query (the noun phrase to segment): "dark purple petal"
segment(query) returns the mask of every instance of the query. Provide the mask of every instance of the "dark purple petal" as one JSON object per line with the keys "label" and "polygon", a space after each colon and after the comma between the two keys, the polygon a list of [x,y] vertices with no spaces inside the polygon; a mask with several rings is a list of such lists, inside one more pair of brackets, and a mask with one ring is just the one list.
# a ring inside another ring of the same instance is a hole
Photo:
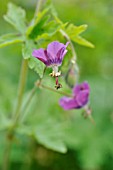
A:
{"label": "dark purple petal", "polygon": [[89,100],[90,88],[88,83],[86,82],[84,82],[84,83],[76,85],[73,89],[73,96],[72,98],[66,97],[61,98],[59,103],[62,108],[64,108],[64,110],[77,109],[81,108],[87,104]]}
{"label": "dark purple petal", "polygon": [[51,59],[55,59],[55,56],[56,58],[58,51],[62,48],[66,46],[62,43],[57,42],[59,41],[55,41],[51,43],[50,43],[47,48],[47,52],[51,57]]}
{"label": "dark purple petal", "polygon": [[41,48],[37,50],[33,50],[33,51],[32,55],[36,58],[37,58],[45,64],[47,61],[47,57],[44,49],[42,48]]}
{"label": "dark purple petal", "polygon": [[65,46],[60,49],[57,53],[57,58],[63,60],[63,59],[67,52],[66,47],[68,46],[69,42],[67,42]]}
{"label": "dark purple petal", "polygon": [[65,110],[70,110],[76,108],[78,108],[79,107],[75,99],[73,98],[66,97],[62,97],[59,102],[60,106]]}
{"label": "dark purple petal", "polygon": [[86,90],[90,91],[90,88],[88,83],[87,82],[83,82],[83,83],[75,85],[75,87],[73,89],[73,95],[75,96],[81,91]]}
{"label": "dark purple petal", "polygon": [[66,48],[69,43],[68,41],[65,46],[63,43],[59,43],[58,41],[53,41],[55,42],[50,43],[47,48],[47,53],[52,62],[52,64],[62,65],[61,64],[64,56],[67,52]]}
{"label": "dark purple petal", "polygon": [[82,107],[88,103],[89,97],[89,91],[87,90],[85,90],[81,92],[76,96],[76,100],[79,106]]}
{"label": "dark purple petal", "polygon": [[56,56],[58,60],[59,59],[63,60],[64,56],[66,55],[67,51],[65,48],[66,47],[62,47],[58,52]]}
{"label": "dark purple petal", "polygon": [[42,48],[37,50],[34,50],[32,54],[32,55],[41,61],[47,66],[49,67],[53,67],[54,65],[58,66],[62,64],[62,61],[64,56],[67,52],[66,47],[67,47],[69,43],[68,41],[65,46],[63,43],[59,43],[58,41],[53,41],[55,42],[50,43],[47,48],[47,50]]}

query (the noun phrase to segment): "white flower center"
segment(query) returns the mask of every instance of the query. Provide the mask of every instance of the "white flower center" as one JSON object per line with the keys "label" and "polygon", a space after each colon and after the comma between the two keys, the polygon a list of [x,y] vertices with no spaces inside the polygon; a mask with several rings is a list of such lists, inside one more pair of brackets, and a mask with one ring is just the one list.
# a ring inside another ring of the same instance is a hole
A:
{"label": "white flower center", "polygon": [[56,65],[52,67],[53,70],[56,75],[58,72],[58,65],[57,67]]}

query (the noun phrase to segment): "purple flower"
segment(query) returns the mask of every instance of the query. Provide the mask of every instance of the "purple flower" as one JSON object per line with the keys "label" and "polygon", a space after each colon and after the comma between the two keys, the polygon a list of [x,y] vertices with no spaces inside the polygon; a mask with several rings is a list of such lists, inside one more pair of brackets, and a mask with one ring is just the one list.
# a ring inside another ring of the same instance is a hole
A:
{"label": "purple flower", "polygon": [[90,88],[88,83],[87,82],[83,82],[83,83],[76,85],[73,89],[73,93],[72,97],[67,97],[65,96],[60,99],[59,103],[61,107],[65,110],[77,109],[81,108],[87,104],[89,100]]}
{"label": "purple flower", "polygon": [[41,49],[35,50],[37,49],[33,50],[33,51],[32,55],[41,61],[48,67],[52,67],[54,72],[55,77],[56,76],[60,76],[55,74],[59,73],[58,72],[58,65],[59,67],[62,63],[64,57],[67,52],[66,47],[68,46],[69,42],[65,43],[67,44],[65,46],[64,44],[57,41],[55,41],[51,43],[47,46],[47,49],[39,48]]}

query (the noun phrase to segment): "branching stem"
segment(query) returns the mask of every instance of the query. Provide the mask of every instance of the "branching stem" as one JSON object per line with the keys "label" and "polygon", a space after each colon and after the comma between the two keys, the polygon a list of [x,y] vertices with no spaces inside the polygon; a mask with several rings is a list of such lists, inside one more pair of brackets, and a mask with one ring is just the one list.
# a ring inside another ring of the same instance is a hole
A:
{"label": "branching stem", "polygon": [[20,76],[19,85],[18,92],[18,96],[16,108],[14,113],[14,117],[15,121],[17,121],[19,117],[20,113],[20,110],[21,108],[23,95],[26,82],[27,75],[27,71],[28,67],[27,64],[27,60],[24,60],[23,58],[21,69]]}
{"label": "branching stem", "polygon": [[4,153],[3,161],[3,165],[2,170],[8,170],[10,165],[10,159],[9,161],[10,155],[11,146],[13,139],[13,131],[18,120],[20,114],[20,110],[21,108],[23,95],[26,81],[27,73],[27,60],[24,60],[23,58],[22,65],[20,75],[19,85],[18,92],[18,96],[16,108],[14,112],[14,125],[7,134],[6,139],[6,147]]}
{"label": "branching stem", "polygon": [[66,32],[61,29],[60,28],[60,33],[65,37],[70,44],[73,56],[71,61],[74,65],[75,64],[77,57],[75,50],[75,49],[72,42],[71,41],[69,37],[66,33]]}
{"label": "branching stem", "polygon": [[76,74],[77,72],[76,76],[76,80],[78,81],[79,71],[79,69],[77,65],[77,60],[76,62],[77,58],[77,57],[75,49],[73,44],[71,40],[70,39],[70,38],[64,30],[60,29],[60,32],[70,44],[71,49],[72,53],[72,55],[73,55],[71,60],[70,61],[69,67],[67,72],[65,76],[65,80],[69,87],[72,88],[72,84],[71,86],[70,83],[68,81],[68,76],[70,72],[71,69],[75,69],[76,67]]}
{"label": "branching stem", "polygon": [[[20,113],[22,105],[22,102],[24,90],[26,82],[27,75],[27,71],[28,67],[27,60],[24,60],[23,58],[22,65],[20,75],[19,85],[18,92],[17,104],[13,114],[14,121],[14,125],[9,131],[6,137],[7,137],[6,142],[6,147],[4,152],[3,163],[2,170],[8,170],[9,168],[10,162],[9,160],[10,156],[11,146],[13,139],[14,135],[13,134],[14,129],[17,123],[19,118],[20,118]],[[37,3],[35,14],[35,16],[37,15],[41,8],[41,7],[43,0],[38,0]],[[33,90],[31,95],[35,94],[34,93],[34,90]],[[30,99],[29,97],[28,103],[29,103],[32,97]],[[12,137],[10,140],[9,136],[12,135]]]}
{"label": "branching stem", "polygon": [[36,85],[38,87],[39,87],[52,91],[58,94],[64,95],[70,97],[74,97],[70,94],[66,93],[62,91],[59,91],[50,87],[43,84],[40,84],[40,86],[37,82]]}
{"label": "branching stem", "polygon": [[37,0],[36,8],[34,16],[35,18],[40,11],[44,0]]}

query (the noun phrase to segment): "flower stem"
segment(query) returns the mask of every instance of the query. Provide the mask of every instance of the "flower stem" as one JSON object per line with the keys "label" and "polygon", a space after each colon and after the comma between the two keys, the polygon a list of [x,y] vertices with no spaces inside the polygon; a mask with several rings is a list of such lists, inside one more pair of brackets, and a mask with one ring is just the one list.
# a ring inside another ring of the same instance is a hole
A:
{"label": "flower stem", "polygon": [[61,29],[60,28],[60,32],[67,40],[68,41],[69,41],[71,48],[73,56],[71,61],[74,65],[75,64],[77,57],[73,44],[70,39],[68,35],[67,36],[66,32]]}
{"label": "flower stem", "polygon": [[41,84],[39,85],[37,82],[36,85],[37,87],[41,87],[48,90],[55,92],[59,94],[67,96],[72,97],[72,95],[64,92],[63,91],[59,91],[45,85]]}
{"label": "flower stem", "polygon": [[36,8],[34,16],[35,18],[41,9],[42,5],[44,2],[43,1],[45,0],[38,0],[36,6]]}
{"label": "flower stem", "polygon": [[9,168],[10,162],[9,157],[10,159],[10,154],[11,146],[13,139],[13,131],[16,124],[18,120],[19,116],[22,103],[23,94],[26,81],[27,71],[27,60],[24,60],[23,58],[22,65],[20,74],[19,87],[18,92],[18,96],[16,108],[13,117],[14,115],[14,125],[7,134],[6,139],[6,147],[4,153],[3,161],[3,165],[2,170],[8,170]]}
{"label": "flower stem", "polygon": [[10,157],[10,152],[12,141],[12,136],[9,132],[9,134],[7,134],[6,139],[6,147],[4,153],[3,159],[3,163],[2,170],[8,170],[10,166],[10,162],[9,157],[10,159],[9,155]]}
{"label": "flower stem", "polygon": [[72,54],[73,55],[71,60],[70,61],[69,67],[67,72],[65,76],[65,80],[69,87],[72,88],[73,87],[70,83],[69,81],[68,83],[68,77],[70,73],[70,70],[76,70],[76,81],[78,81],[79,75],[79,69],[77,65],[77,61],[76,63],[77,57],[76,52],[73,44],[71,40],[70,39],[70,38],[64,30],[60,29],[60,32],[70,44],[71,48]]}
{"label": "flower stem", "polygon": [[20,122],[24,122],[23,121],[27,114],[26,111],[35,93],[37,88],[35,86],[31,91],[29,95],[28,99],[24,106],[22,110],[22,113],[25,113],[21,115],[20,120]]}
{"label": "flower stem", "polygon": [[18,92],[18,96],[16,108],[14,113],[15,121],[17,121],[19,117],[21,107],[22,103],[23,94],[25,86],[27,74],[27,67],[28,69],[27,64],[27,60],[24,60],[23,58],[21,69],[20,76],[19,85]]}
{"label": "flower stem", "polygon": [[[21,68],[20,77],[19,84],[18,93],[17,104],[13,114],[14,118],[14,126],[11,128],[6,137],[7,137],[6,144],[6,146],[3,159],[3,165],[2,170],[8,170],[9,168],[10,161],[9,160],[10,156],[11,146],[13,139],[13,135],[14,137],[13,132],[16,124],[17,124],[20,114],[22,103],[23,95],[26,82],[27,74],[28,65],[27,60],[25,60],[23,59]],[[38,13],[41,8],[42,2],[44,0],[38,0],[37,3],[35,14],[34,18],[36,16],[37,16]],[[27,105],[30,101],[32,97],[30,97],[27,103]],[[34,95],[34,89],[31,94],[32,95]],[[11,139],[9,138],[10,134],[12,136]]]}
{"label": "flower stem", "polygon": [[[26,111],[31,101],[34,96],[35,92],[36,92],[37,88],[38,87],[34,86],[29,95],[28,99],[25,104],[22,110],[22,114],[20,122],[21,121],[22,123],[24,119],[27,115]],[[46,66],[45,69],[44,68],[42,79],[41,77],[38,81],[38,85],[40,85],[44,76],[46,70]]]}

